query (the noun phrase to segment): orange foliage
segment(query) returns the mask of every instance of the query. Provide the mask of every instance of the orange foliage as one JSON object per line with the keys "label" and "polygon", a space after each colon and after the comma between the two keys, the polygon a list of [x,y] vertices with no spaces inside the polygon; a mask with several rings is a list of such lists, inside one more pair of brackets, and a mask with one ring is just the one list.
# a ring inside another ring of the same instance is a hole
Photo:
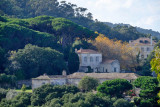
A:
{"label": "orange foliage", "polygon": [[101,52],[103,54],[103,58],[106,59],[115,59],[119,60],[122,69],[125,68],[123,69],[133,68],[137,66],[136,61],[136,54],[135,54],[133,49],[130,47],[128,43],[123,43],[119,40],[115,41],[114,40],[110,40],[110,39],[101,34],[99,34],[99,35],[95,40],[93,43],[95,45],[99,52]]}

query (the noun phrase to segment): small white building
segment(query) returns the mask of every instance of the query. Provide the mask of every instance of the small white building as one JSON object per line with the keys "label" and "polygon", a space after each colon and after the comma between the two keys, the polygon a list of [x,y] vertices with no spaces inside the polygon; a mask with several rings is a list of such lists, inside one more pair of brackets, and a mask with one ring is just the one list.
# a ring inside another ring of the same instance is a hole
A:
{"label": "small white building", "polygon": [[102,61],[102,54],[96,51],[89,49],[79,49],[81,50],[76,50],[74,51],[78,54],[80,63],[79,72],[81,72],[88,71],[88,67],[92,67],[90,68],[93,69],[94,72],[96,72],[98,68],[98,67]]}
{"label": "small white building", "polygon": [[92,67],[90,68],[94,71],[92,72],[106,72],[110,73],[113,72],[111,73],[116,72],[120,72],[120,65],[118,60],[103,60],[102,58],[102,54],[94,50],[88,49],[83,49],[77,50],[76,48],[75,52],[78,54],[80,63],[79,72],[84,72],[88,71],[88,67]]}
{"label": "small white building", "polygon": [[134,73],[88,73],[78,72],[68,75],[67,76],[64,70],[62,74],[63,75],[47,75],[45,74],[40,76],[36,78],[32,78],[32,89],[38,88],[39,87],[45,84],[58,85],[73,85],[77,86],[81,79],[86,76],[92,77],[98,79],[100,83],[101,83],[107,80],[120,79],[125,79],[131,82],[132,81],[138,78],[138,75]]}
{"label": "small white building", "polygon": [[105,60],[107,61],[103,61],[99,66],[100,66],[99,68],[100,70],[99,71],[101,72],[112,73],[116,72],[114,73],[120,73],[120,64],[118,60]]}
{"label": "small white building", "polygon": [[129,43],[130,46],[135,49],[137,56],[139,53],[139,58],[142,59],[146,59],[153,50],[156,43],[152,40],[152,35],[151,38],[148,38],[142,37],[136,40],[130,40]]}

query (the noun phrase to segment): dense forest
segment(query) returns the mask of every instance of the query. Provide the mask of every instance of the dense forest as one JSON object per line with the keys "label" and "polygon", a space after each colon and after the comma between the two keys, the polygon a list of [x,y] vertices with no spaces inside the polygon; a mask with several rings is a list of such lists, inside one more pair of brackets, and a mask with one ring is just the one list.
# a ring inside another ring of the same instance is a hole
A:
{"label": "dense forest", "polygon": [[[49,16],[41,16],[33,18],[24,19],[10,18],[1,16],[0,19],[0,35],[1,33],[0,40],[1,51],[0,53],[2,57],[1,58],[1,73],[5,73],[13,75],[13,74],[17,76],[19,80],[20,79],[26,79],[34,77],[36,77],[45,73],[52,75],[55,74],[61,74],[62,70],[65,69],[67,70],[70,69],[70,73],[74,71],[75,73],[75,70],[69,68],[74,68],[70,65],[76,62],[72,61],[72,59],[75,58],[75,61],[78,60],[77,53],[75,56],[74,51],[75,50],[73,49],[82,47],[84,48],[88,48],[93,46],[91,44],[87,42],[88,39],[91,40],[93,39],[98,35],[84,27],[78,25],[69,20],[62,18],[56,18]],[[71,66],[68,68],[65,62],[69,60],[68,66]],[[76,71],[78,69],[75,66]],[[54,71],[55,72],[50,72],[50,71]],[[53,61],[53,63],[50,62]]]}
{"label": "dense forest", "polygon": [[[136,28],[138,32],[145,34],[151,34],[153,36],[158,38],[159,40],[160,36],[160,33],[158,31],[154,31],[151,29],[145,29],[138,27],[134,27]],[[114,24],[110,22],[104,22],[105,24],[113,28],[117,26],[124,26],[131,27],[131,25],[129,24],[117,23],[119,24]]]}
{"label": "dense forest", "polygon": [[[96,20],[94,21],[91,13],[86,11],[88,9],[63,1],[59,2],[56,0],[47,0],[47,2],[43,0],[36,1],[34,0],[25,0],[20,2],[19,0],[2,0],[0,3],[0,52],[1,58],[0,63],[0,72],[12,75],[17,75],[18,79],[28,79],[42,74],[47,72],[49,74],[61,74],[62,69],[67,69],[68,73],[72,73],[78,70],[78,66],[79,62],[77,55],[75,55],[74,50],[76,48],[88,48],[96,50],[101,51],[99,46],[104,45],[103,47],[107,47],[111,49],[110,51],[113,58],[118,58],[121,62],[121,67],[128,70],[131,64],[136,70],[144,71],[142,67],[137,66],[136,58],[134,58],[130,49],[129,51],[122,49],[128,45],[124,42],[126,41],[136,39],[142,36],[150,36],[138,32],[135,27],[129,26],[120,26],[110,27],[103,23]],[[57,62],[51,63],[49,67],[45,69],[45,65],[51,60],[48,59],[53,59]],[[38,60],[47,52],[46,61],[44,57],[44,59]],[[121,53],[127,53],[127,58],[125,59]],[[151,75],[150,69],[147,74],[141,74],[144,75]],[[33,59],[35,60],[33,63],[29,64]],[[133,64],[128,63],[127,61],[132,61]],[[62,62],[60,67],[59,64],[59,60]],[[101,41],[104,37],[106,41]],[[116,51],[111,51],[113,47]],[[116,44],[122,47],[118,48]],[[117,53],[117,48],[120,52],[120,53]],[[38,55],[36,56],[37,53],[43,53]],[[105,37],[101,36],[101,32]],[[42,61],[45,63],[37,63]],[[52,52],[54,55],[50,56]],[[62,56],[60,57],[53,57],[55,56]],[[74,58],[75,62],[71,60]],[[147,65],[150,64],[148,60]],[[29,65],[26,67],[22,65]],[[74,67],[71,66],[75,63]],[[121,41],[117,41],[115,40],[123,40]],[[55,72],[49,72],[53,70]],[[96,43],[100,42],[100,44]],[[111,58],[111,56],[108,57]]]}
{"label": "dense forest", "polygon": [[21,1],[17,0],[2,0],[0,3],[0,14],[3,15],[7,15],[11,17],[24,18],[29,18],[38,16],[43,15],[47,15],[55,17],[61,17],[66,18],[78,24],[88,28],[91,30],[96,31],[100,33],[104,34],[111,39],[116,39],[124,41],[127,41],[139,38],[140,37],[147,36],[148,32],[146,35],[145,32],[140,33],[135,27],[129,26],[131,27],[122,26],[113,28],[109,26],[104,23],[97,20],[98,19],[94,20],[93,19],[92,13],[88,12],[87,13],[87,8],[79,7],[76,4],[68,3],[65,1],[58,2],[57,0],[44,0],[25,0]]}
{"label": "dense forest", "polygon": [[[32,106],[43,107],[129,107],[157,107],[159,102],[157,102],[158,98],[157,94],[159,91],[159,83],[157,78],[149,77],[151,74],[151,67],[150,62],[152,62],[152,69],[157,72],[156,70],[159,63],[155,63],[157,52],[152,52],[148,58],[141,64],[138,63],[139,60],[135,54],[135,51],[129,47],[127,41],[136,39],[140,37],[148,37],[152,35],[141,32],[135,27],[131,26],[117,26],[111,27],[102,22],[93,19],[92,13],[87,12],[87,8],[79,7],[77,5],[63,1],[60,2],[56,0],[1,0],[0,3],[0,88],[0,107],[34,107]],[[86,77],[82,78],[77,86],[64,85],[62,86],[46,84],[32,91],[31,87],[27,87],[23,84],[21,89],[17,89],[17,81],[25,80],[29,80],[45,73],[49,75],[61,75],[63,70],[67,70],[67,75],[78,71],[80,62],[78,56],[75,52],[75,49],[81,49],[79,48],[96,50],[102,53],[104,59],[118,59],[121,65],[124,70],[129,70],[142,71],[139,74],[144,76],[138,77],[135,81],[129,82],[128,80],[122,79],[107,80],[102,83],[97,79],[90,77]],[[140,89],[139,96],[136,98],[136,88]],[[124,100],[125,96],[130,96],[131,101]],[[160,41],[159,43],[155,46],[160,46]],[[25,90],[31,91],[29,93]]]}
{"label": "dense forest", "polygon": [[[158,97],[156,96],[158,92],[158,81],[156,78],[150,77],[140,77],[135,80],[132,84],[128,81],[124,79],[105,80],[101,85],[98,80],[94,78],[85,76],[87,77],[82,78],[82,79],[78,85],[78,87],[74,86],[66,85],[61,86],[55,85],[55,86],[47,84],[33,90],[35,91],[31,92],[27,92],[26,89],[25,85],[21,88],[22,92],[18,92],[15,90],[9,90],[1,89],[0,87],[0,106],[3,107],[36,107],[34,106],[43,107],[157,107],[158,105],[157,103]],[[139,88],[143,91],[140,91],[140,95],[139,97],[135,96],[135,87]],[[124,99],[124,95],[127,96],[131,96],[132,101],[128,101]],[[96,93],[94,92],[97,91]]]}

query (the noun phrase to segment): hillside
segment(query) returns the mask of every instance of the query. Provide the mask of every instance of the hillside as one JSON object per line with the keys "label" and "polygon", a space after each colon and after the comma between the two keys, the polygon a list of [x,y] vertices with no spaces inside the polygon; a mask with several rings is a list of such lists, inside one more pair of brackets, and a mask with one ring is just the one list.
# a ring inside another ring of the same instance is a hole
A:
{"label": "hillside", "polygon": [[[160,33],[158,31],[154,31],[151,29],[144,29],[139,27],[135,27],[138,32],[145,34],[151,34],[153,36],[158,37],[156,38],[160,39]],[[119,24],[114,24],[110,22],[104,22],[104,23],[112,28],[113,28],[119,25],[120,26],[126,26],[130,27],[133,26],[129,24],[117,23]]]}
{"label": "hillside", "polygon": [[68,45],[72,45],[76,38],[79,37],[80,39],[87,38],[94,38],[95,36],[94,32],[87,29],[74,23],[73,22],[63,18],[57,18],[46,16],[40,16],[38,17],[26,19],[17,19],[13,18],[1,17],[0,24],[1,44],[2,48],[4,48],[8,50],[16,50],[24,47],[24,45],[29,43],[37,45],[43,47],[50,47],[54,48],[58,46],[56,45],[60,45],[64,47]]}
{"label": "hillside", "polygon": [[24,18],[31,18],[42,15],[46,15],[56,17],[61,17],[66,18],[70,20],[91,30],[96,31],[103,34],[111,39],[116,39],[124,41],[127,41],[139,38],[139,37],[148,36],[145,34],[143,34],[139,32],[135,29],[132,28],[134,27],[129,28],[125,27],[126,28],[113,28],[97,20],[93,20],[93,18],[92,13],[88,12],[87,13],[87,8],[79,7],[75,4],[64,2],[66,1],[59,2],[56,0],[37,0],[39,1],[33,0],[26,0],[19,2],[19,0],[2,0],[0,4],[0,14],[3,15],[7,15],[11,17]]}
{"label": "hillside", "polygon": [[[55,74],[61,74],[62,70],[64,69],[68,70],[66,63],[66,60],[67,62],[71,53],[72,55],[72,51],[75,47],[80,48],[80,47],[87,48],[92,47],[92,45],[86,41],[89,40],[87,39],[91,40],[98,36],[92,31],[73,22],[64,18],[57,18],[49,16],[38,16],[40,17],[22,19],[5,17],[4,16],[0,16],[0,69],[0,73],[5,73],[15,75],[20,79],[27,79],[32,77],[36,77],[45,73],[52,75]],[[73,58],[73,55],[72,57],[69,58]]]}

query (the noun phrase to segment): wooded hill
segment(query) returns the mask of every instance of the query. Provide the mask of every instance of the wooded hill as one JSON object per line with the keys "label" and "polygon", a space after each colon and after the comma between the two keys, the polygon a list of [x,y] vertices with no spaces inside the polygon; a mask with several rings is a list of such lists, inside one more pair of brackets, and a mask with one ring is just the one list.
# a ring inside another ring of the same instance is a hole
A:
{"label": "wooded hill", "polygon": [[87,8],[79,7],[76,4],[68,3],[64,1],[59,2],[56,0],[25,0],[21,1],[17,0],[1,0],[0,5],[0,14],[3,15],[7,15],[11,17],[24,18],[29,18],[38,16],[43,15],[47,15],[57,17],[61,17],[66,18],[78,24],[88,28],[91,30],[96,31],[105,35],[111,39],[116,39],[124,41],[127,41],[139,38],[140,37],[147,36],[146,34],[140,33],[138,32],[136,28],[131,26],[129,27],[118,27],[112,28],[102,22],[101,22],[96,19],[97,20],[93,20],[93,18],[92,13],[88,12],[87,13]]}
{"label": "wooded hill", "polygon": [[[134,27],[136,28],[138,32],[145,34],[151,34],[153,36],[158,38],[159,40],[160,36],[160,33],[158,31],[154,31],[151,29],[145,29],[138,27]],[[129,24],[125,24],[121,23],[115,24],[108,22],[104,22],[104,23],[112,28],[116,27],[117,26],[123,26],[121,27],[125,26],[130,27],[132,26]]]}
{"label": "wooded hill", "polygon": [[[68,70],[69,69],[66,64],[65,62],[69,60],[68,65],[73,65],[69,63],[79,63],[77,54],[73,53],[75,48],[81,48],[79,47],[88,48],[92,46],[91,44],[87,42],[87,40],[91,40],[98,36],[92,31],[73,22],[64,18],[56,18],[49,16],[41,16],[33,18],[24,19],[10,18],[2,16],[0,16],[0,69],[0,73],[4,73],[8,74],[15,75],[20,79],[26,79],[34,77],[36,77],[45,73],[52,75],[55,74],[61,74],[62,70],[64,69]],[[77,69],[75,69],[70,70],[69,74],[70,73],[77,71],[78,67],[72,67]],[[78,64],[74,66],[79,66],[79,64]],[[74,61],[72,60],[70,59],[74,59]],[[76,61],[78,62],[73,62]],[[25,78],[20,78],[23,77]]]}
{"label": "wooded hill", "polygon": [[97,36],[96,35],[96,34],[88,29],[78,25],[74,23],[73,22],[63,18],[56,18],[48,16],[40,16],[38,17],[26,19],[18,19],[14,18],[0,17],[0,35],[1,33],[0,45],[4,48],[8,50],[16,50],[20,48],[23,48],[26,44],[30,43],[34,45],[37,45],[41,47],[51,47],[54,49],[60,50],[59,46],[60,47],[67,47],[68,45],[72,45],[76,38],[83,39],[81,40],[89,38],[91,39]]}

